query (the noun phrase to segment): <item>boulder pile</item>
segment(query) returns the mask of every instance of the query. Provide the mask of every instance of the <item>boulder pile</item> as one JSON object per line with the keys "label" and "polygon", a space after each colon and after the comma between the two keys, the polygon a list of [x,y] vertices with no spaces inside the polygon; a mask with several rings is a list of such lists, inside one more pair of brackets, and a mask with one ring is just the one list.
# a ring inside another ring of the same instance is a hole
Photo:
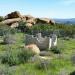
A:
{"label": "boulder pile", "polygon": [[4,17],[4,20],[0,22],[0,24],[6,24],[12,27],[18,27],[20,21],[22,21],[26,23],[26,26],[31,27],[34,25],[39,23],[44,24],[50,24],[54,25],[55,23],[55,21],[51,19],[47,18],[35,18],[30,15],[21,15],[20,12],[16,11],[15,11],[13,12],[12,12],[8,14]]}

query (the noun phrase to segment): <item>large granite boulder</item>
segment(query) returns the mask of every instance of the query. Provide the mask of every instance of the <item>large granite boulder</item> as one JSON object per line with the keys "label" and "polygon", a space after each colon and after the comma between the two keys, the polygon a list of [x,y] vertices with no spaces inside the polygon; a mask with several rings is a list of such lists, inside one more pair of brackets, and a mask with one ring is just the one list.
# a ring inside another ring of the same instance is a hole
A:
{"label": "large granite boulder", "polygon": [[55,23],[55,21],[54,20],[50,20],[49,24],[50,24],[54,25]]}
{"label": "large granite boulder", "polygon": [[25,15],[26,20],[28,20],[33,18],[35,18],[30,15]]}
{"label": "large granite boulder", "polygon": [[26,23],[26,26],[30,28],[30,27],[34,26],[30,23]]}
{"label": "large granite boulder", "polygon": [[9,27],[14,28],[19,26],[19,23],[17,22],[14,23],[10,25],[12,26]]}
{"label": "large granite boulder", "polygon": [[32,18],[28,20],[25,22],[30,23],[34,25],[36,23],[34,18]]}
{"label": "large granite boulder", "polygon": [[17,11],[13,12],[12,12],[5,16],[5,19],[9,19],[16,18],[20,18],[21,16],[21,14]]}
{"label": "large granite boulder", "polygon": [[36,18],[36,25],[37,23],[46,24],[55,24],[55,21],[47,18]]}
{"label": "large granite boulder", "polygon": [[36,44],[29,44],[31,45],[27,45],[24,47],[30,50],[34,53],[39,55],[40,53],[40,51]]}
{"label": "large granite boulder", "polygon": [[12,19],[8,19],[1,22],[0,23],[1,24],[5,24],[10,25],[16,22],[20,22],[21,20],[21,18],[14,18]]}

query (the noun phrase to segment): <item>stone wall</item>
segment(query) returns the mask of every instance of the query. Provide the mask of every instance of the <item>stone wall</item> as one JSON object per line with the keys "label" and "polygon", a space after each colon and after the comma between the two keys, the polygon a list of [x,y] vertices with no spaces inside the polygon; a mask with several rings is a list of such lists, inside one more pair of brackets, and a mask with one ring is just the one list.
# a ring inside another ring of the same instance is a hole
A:
{"label": "stone wall", "polygon": [[41,49],[45,49],[49,48],[49,50],[52,46],[53,47],[57,45],[57,37],[54,33],[51,37],[45,37],[47,36],[43,37],[42,37],[41,33],[40,33],[36,34],[36,36],[32,35],[30,35],[26,34],[25,39],[26,45],[31,44],[35,44]]}

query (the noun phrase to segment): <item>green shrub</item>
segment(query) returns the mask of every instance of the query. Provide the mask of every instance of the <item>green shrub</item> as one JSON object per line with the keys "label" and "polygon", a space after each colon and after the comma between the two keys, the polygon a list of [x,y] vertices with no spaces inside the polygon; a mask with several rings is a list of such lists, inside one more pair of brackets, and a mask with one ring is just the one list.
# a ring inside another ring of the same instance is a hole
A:
{"label": "green shrub", "polygon": [[68,37],[63,37],[63,39],[69,41],[71,39]]}
{"label": "green shrub", "polygon": [[44,30],[44,33],[49,35],[51,35],[49,34],[54,32],[60,37],[73,37],[75,34],[75,25],[59,24],[51,25],[45,24],[36,24],[38,25],[34,25],[30,30],[30,32],[31,34],[33,30],[33,34],[35,32],[39,32],[43,33]]}
{"label": "green shrub", "polygon": [[61,52],[61,50],[57,47],[52,47],[50,51],[51,51],[56,54],[60,54]]}
{"label": "green shrub", "polygon": [[0,22],[4,20],[4,19],[1,15],[0,18]]}
{"label": "green shrub", "polygon": [[71,73],[69,74],[71,75],[75,75],[75,71]]}
{"label": "green shrub", "polygon": [[4,35],[3,40],[4,42],[2,43],[7,44],[15,44],[16,40],[17,39],[13,36],[15,35],[8,34],[6,35]]}
{"label": "green shrub", "polygon": [[0,36],[2,36],[8,32],[9,28],[8,26],[3,24],[4,25],[0,25]]}
{"label": "green shrub", "polygon": [[50,69],[49,68],[50,63],[47,59],[47,61],[45,60],[41,61],[37,64],[37,69],[46,70]]}
{"label": "green shrub", "polygon": [[23,48],[19,48],[14,50],[13,49],[5,51],[1,56],[1,63],[6,64],[4,63],[11,65],[9,66],[16,65],[27,62],[30,58],[30,57],[34,56],[34,53],[29,50],[27,50]]}
{"label": "green shrub", "polygon": [[9,75],[8,72],[8,67],[4,65],[0,64],[0,75]]}
{"label": "green shrub", "polygon": [[7,25],[3,24],[1,24],[0,27],[0,36],[1,36],[11,33],[9,34],[14,34],[18,31],[14,28],[12,28]]}
{"label": "green shrub", "polygon": [[[68,59],[63,58],[61,59],[59,58],[55,59],[57,58],[49,60],[39,61],[36,65],[36,67],[37,69],[43,71],[41,72],[45,71],[43,72],[48,73],[44,75],[68,75],[69,71],[70,72],[69,68],[70,70],[72,66],[73,66],[70,60]],[[62,72],[63,72],[63,73],[62,74]]]}
{"label": "green shrub", "polygon": [[20,30],[22,32],[26,32],[30,29],[26,26],[26,22],[20,21],[19,23],[18,30]]}

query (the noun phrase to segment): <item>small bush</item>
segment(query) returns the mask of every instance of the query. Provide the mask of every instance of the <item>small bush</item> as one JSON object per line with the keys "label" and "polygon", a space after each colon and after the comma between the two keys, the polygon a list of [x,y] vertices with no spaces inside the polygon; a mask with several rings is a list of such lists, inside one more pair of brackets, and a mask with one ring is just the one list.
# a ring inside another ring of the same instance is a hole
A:
{"label": "small bush", "polygon": [[8,72],[8,67],[4,65],[0,64],[0,75],[9,75]]}
{"label": "small bush", "polygon": [[46,70],[50,69],[49,68],[50,62],[47,60],[42,60],[44,61],[40,61],[37,65],[37,69]]}
{"label": "small bush", "polygon": [[5,51],[1,56],[1,63],[5,64],[9,64],[11,66],[16,65],[27,62],[30,58],[30,57],[34,56],[34,53],[30,51],[23,48],[18,48],[20,49],[13,50],[13,49]]}
{"label": "small bush", "polygon": [[60,49],[56,47],[52,47],[51,50],[52,52],[56,54],[60,54],[61,52],[61,50]]}
{"label": "small bush", "polygon": [[0,18],[0,22],[4,20],[4,19],[1,15]]}
{"label": "small bush", "polygon": [[16,41],[15,37],[13,36],[15,35],[8,34],[6,35],[5,35],[3,39],[5,41],[2,43],[7,44],[14,44]]}
{"label": "small bush", "polygon": [[69,37],[65,37],[62,39],[69,41],[71,39]]}
{"label": "small bush", "polygon": [[14,28],[12,28],[7,25],[3,24],[1,24],[0,27],[0,36],[1,36],[11,33],[9,34],[14,34],[18,31]]}
{"label": "small bush", "polygon": [[26,32],[30,29],[26,26],[26,23],[22,21],[19,22],[18,30],[20,30],[22,32]]}
{"label": "small bush", "polygon": [[75,71],[71,73],[69,74],[71,75],[75,75]]}

